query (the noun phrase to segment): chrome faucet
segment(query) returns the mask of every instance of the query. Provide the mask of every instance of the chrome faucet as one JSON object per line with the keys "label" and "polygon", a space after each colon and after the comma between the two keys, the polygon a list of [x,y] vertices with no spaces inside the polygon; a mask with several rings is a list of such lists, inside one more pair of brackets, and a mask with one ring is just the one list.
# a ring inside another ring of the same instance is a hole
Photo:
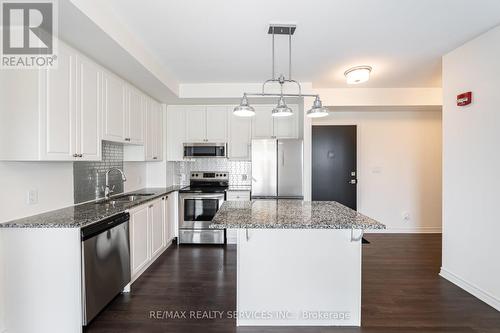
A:
{"label": "chrome faucet", "polygon": [[109,173],[114,170],[119,172],[121,175],[122,181],[124,182],[127,180],[125,175],[123,171],[121,169],[113,167],[113,168],[108,169],[105,174],[105,184],[104,195],[105,199],[109,199],[110,194],[113,193],[114,185],[113,188],[110,188],[109,183]]}

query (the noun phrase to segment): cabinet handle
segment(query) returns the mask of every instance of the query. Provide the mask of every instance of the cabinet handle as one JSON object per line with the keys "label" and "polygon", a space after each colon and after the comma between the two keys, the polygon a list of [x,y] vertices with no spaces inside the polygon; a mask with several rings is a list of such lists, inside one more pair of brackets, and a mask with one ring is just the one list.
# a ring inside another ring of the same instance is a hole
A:
{"label": "cabinet handle", "polygon": [[83,157],[83,154],[79,154],[79,157]]}
{"label": "cabinet handle", "polygon": [[131,141],[131,138],[125,138],[125,141]]}
{"label": "cabinet handle", "polygon": [[79,155],[75,153],[74,155],[73,153],[73,157],[79,157]]}
{"label": "cabinet handle", "polygon": [[152,158],[156,160],[158,158],[156,156]]}
{"label": "cabinet handle", "polygon": [[147,207],[152,208],[153,208],[154,205],[152,204]]}

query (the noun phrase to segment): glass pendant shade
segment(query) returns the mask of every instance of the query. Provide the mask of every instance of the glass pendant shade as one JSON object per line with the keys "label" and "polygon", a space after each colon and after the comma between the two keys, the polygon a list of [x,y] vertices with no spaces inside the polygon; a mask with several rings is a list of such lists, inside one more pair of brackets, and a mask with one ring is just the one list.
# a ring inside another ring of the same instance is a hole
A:
{"label": "glass pendant shade", "polygon": [[249,105],[248,99],[246,95],[247,94],[244,94],[239,106],[236,106],[233,111],[233,114],[240,117],[251,117],[255,115],[255,111],[253,107]]}
{"label": "glass pendant shade", "polygon": [[280,98],[277,105],[272,111],[272,116],[275,117],[285,117],[293,115],[293,110],[287,106],[282,95]]}
{"label": "glass pendant shade", "polygon": [[322,106],[322,103],[318,95],[316,98],[311,109],[307,111],[307,117],[314,118],[319,118],[323,117],[328,116],[329,112],[330,111],[326,108]]}

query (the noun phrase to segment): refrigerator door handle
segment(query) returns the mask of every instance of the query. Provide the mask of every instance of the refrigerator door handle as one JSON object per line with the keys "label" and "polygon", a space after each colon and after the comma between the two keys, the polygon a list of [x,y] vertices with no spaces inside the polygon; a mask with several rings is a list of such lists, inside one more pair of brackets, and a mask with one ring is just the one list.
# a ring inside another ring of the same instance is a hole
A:
{"label": "refrigerator door handle", "polygon": [[282,150],[282,166],[285,166],[285,152],[286,151]]}

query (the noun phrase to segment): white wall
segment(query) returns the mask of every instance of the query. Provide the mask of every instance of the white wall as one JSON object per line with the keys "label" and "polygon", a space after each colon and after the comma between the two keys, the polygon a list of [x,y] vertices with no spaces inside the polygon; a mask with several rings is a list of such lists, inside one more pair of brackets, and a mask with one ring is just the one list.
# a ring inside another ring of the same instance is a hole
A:
{"label": "white wall", "polygon": [[[32,215],[68,206],[73,205],[74,196],[73,191],[73,166],[72,162],[0,162],[0,223],[14,219]],[[38,189],[38,204],[28,205],[27,199],[29,189]]]}
{"label": "white wall", "polygon": [[146,162],[124,162],[123,165],[124,172],[128,180],[124,184],[124,192],[128,192],[138,190],[147,186],[147,171]]}
{"label": "white wall", "polygon": [[[357,125],[357,133],[358,211],[387,225],[388,232],[441,232],[441,112],[431,111],[400,111],[378,112],[369,111],[353,112],[336,112],[331,113],[328,117],[313,120],[313,125]],[[403,218],[403,213],[408,213],[410,218],[407,222]]]}
{"label": "white wall", "polygon": [[[498,248],[498,237],[500,233],[499,215],[496,210],[500,203],[500,179],[497,174],[500,169],[500,38],[499,26],[446,55],[443,59],[443,92],[444,96],[443,123],[443,258],[441,275],[445,277],[500,310],[500,252]],[[456,107],[456,94],[473,91],[473,103],[466,107]]]}
{"label": "white wall", "polygon": [[[0,223],[14,219],[32,215],[43,212],[69,206],[73,204],[73,164],[70,162],[0,162]],[[38,189],[38,204],[32,205],[27,205],[27,196],[30,189]],[[0,289],[0,333],[4,328],[4,310],[3,297],[4,293]],[[0,255],[0,288],[3,284],[3,259]]]}

